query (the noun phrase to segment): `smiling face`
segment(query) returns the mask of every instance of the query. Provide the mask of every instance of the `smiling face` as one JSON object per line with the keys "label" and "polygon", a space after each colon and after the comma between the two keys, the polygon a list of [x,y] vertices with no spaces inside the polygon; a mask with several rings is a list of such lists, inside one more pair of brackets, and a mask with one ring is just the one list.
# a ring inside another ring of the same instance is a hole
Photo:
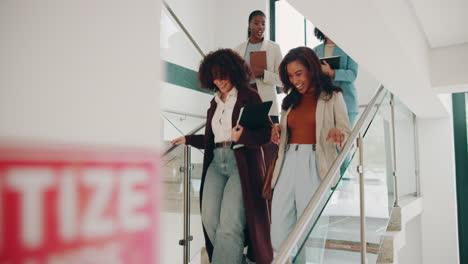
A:
{"label": "smiling face", "polygon": [[303,64],[296,60],[295,60],[291,62],[286,65],[289,80],[291,83],[299,93],[304,94],[309,91],[311,87],[310,86],[311,83],[310,78],[310,74],[308,70]]}
{"label": "smiling face", "polygon": [[261,15],[257,15],[252,18],[249,23],[249,27],[251,32],[250,35],[251,40],[257,41],[261,41],[262,40],[264,36],[265,26],[265,17]]}
{"label": "smiling face", "polygon": [[225,78],[217,78],[213,80],[213,82],[218,88],[222,94],[226,95],[232,90],[233,86],[233,85],[229,79]]}

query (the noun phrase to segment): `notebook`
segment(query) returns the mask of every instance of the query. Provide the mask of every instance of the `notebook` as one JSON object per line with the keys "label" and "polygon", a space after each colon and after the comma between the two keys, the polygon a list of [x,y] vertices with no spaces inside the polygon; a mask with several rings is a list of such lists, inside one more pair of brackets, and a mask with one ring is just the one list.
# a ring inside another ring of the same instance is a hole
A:
{"label": "notebook", "polygon": [[242,108],[240,111],[238,123],[245,128],[253,130],[265,127],[270,123],[268,114],[272,105],[272,101],[268,101],[266,102],[253,104],[249,104]]}
{"label": "notebook", "polygon": [[321,61],[325,61],[324,60],[329,64],[332,69],[339,69],[340,65],[340,56],[332,56],[328,57],[320,58]]}
{"label": "notebook", "polygon": [[252,69],[266,70],[267,68],[266,51],[256,51],[254,52],[250,52],[250,65]]}

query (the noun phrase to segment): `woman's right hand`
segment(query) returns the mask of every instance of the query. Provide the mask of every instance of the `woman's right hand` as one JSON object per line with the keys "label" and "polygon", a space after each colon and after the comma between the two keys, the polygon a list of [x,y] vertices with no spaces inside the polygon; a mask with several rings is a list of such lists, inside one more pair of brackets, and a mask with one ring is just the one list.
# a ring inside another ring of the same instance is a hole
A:
{"label": "woman's right hand", "polygon": [[280,142],[280,134],[282,129],[281,125],[275,124],[274,124],[272,128],[271,135],[271,142],[278,145]]}
{"label": "woman's right hand", "polygon": [[186,144],[186,140],[185,136],[180,136],[182,137],[179,137],[171,141],[171,144],[175,145]]}
{"label": "woman's right hand", "polygon": [[327,142],[330,140],[335,144],[339,145],[340,148],[343,147],[343,146],[345,142],[345,135],[340,129],[336,128],[331,128],[327,136],[326,140]]}

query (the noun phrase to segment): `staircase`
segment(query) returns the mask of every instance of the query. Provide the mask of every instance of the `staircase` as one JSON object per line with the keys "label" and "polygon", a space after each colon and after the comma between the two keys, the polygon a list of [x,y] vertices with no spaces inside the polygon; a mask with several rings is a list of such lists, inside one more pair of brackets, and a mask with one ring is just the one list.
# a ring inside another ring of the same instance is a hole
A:
{"label": "staircase", "polygon": [[423,206],[423,197],[405,197],[400,200],[400,206],[393,208],[388,227],[383,239],[377,260],[377,264],[397,264],[400,250],[406,245],[406,224],[419,215],[421,215]]}

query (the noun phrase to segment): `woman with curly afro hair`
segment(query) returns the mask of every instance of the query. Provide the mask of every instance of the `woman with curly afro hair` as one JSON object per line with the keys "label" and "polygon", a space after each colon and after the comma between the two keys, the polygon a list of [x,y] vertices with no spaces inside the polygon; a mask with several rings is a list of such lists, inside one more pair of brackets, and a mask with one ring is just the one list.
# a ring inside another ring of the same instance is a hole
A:
{"label": "woman with curly afro hair", "polygon": [[199,80],[203,88],[214,91],[215,95],[207,112],[205,135],[187,135],[173,140],[172,144],[187,144],[205,150],[200,194],[201,212],[207,250],[212,263],[233,264],[246,263],[243,254],[244,246],[247,244],[250,258],[260,264],[271,263],[273,257],[270,236],[270,225],[267,204],[261,195],[265,172],[263,156],[261,145],[269,142],[271,134],[271,122],[265,127],[253,131],[236,124],[240,113],[240,109],[246,105],[262,102],[258,93],[249,87],[251,72],[244,59],[230,49],[221,49],[208,54],[202,61],[199,68]]}

